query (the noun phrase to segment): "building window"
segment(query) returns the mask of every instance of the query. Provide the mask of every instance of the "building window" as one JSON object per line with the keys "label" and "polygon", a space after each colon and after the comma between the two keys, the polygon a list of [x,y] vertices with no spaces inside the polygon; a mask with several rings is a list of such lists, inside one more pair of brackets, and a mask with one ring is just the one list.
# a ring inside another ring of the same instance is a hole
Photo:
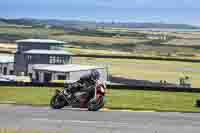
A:
{"label": "building window", "polygon": [[30,55],[27,56],[28,61],[31,61],[32,60],[32,56]]}
{"label": "building window", "polygon": [[65,73],[65,75],[58,75],[57,78],[59,80],[70,80],[70,73],[68,72],[69,73]]}
{"label": "building window", "polygon": [[60,64],[60,57],[56,56],[56,64]]}
{"label": "building window", "polygon": [[61,57],[61,64],[65,64],[65,58],[63,57]]}
{"label": "building window", "polygon": [[65,60],[65,58],[61,56],[50,56],[49,59],[49,64],[64,64]]}
{"label": "building window", "polygon": [[4,67],[3,70],[3,75],[7,75],[7,67]]}
{"label": "building window", "polygon": [[32,79],[33,75],[34,74],[30,73],[28,74],[31,79]]}
{"label": "building window", "polygon": [[58,75],[58,80],[66,80],[66,75]]}
{"label": "building window", "polygon": [[54,63],[53,56],[50,56],[49,59],[49,64],[53,64]]}
{"label": "building window", "polygon": [[14,71],[12,70],[11,69],[9,73],[11,74],[9,75],[14,75]]}

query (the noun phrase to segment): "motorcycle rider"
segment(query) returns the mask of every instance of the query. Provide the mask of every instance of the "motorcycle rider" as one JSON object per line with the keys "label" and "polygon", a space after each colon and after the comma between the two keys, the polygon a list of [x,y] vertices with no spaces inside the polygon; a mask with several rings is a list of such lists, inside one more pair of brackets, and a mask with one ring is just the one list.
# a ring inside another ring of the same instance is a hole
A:
{"label": "motorcycle rider", "polygon": [[89,99],[92,98],[95,92],[94,93],[95,89],[94,90],[96,82],[96,81],[100,79],[100,73],[96,70],[95,69],[93,70],[89,73],[84,75],[81,77],[80,78],[77,82],[73,83],[70,88],[72,95],[72,97],[74,93],[79,91],[83,92],[87,92],[89,96]]}

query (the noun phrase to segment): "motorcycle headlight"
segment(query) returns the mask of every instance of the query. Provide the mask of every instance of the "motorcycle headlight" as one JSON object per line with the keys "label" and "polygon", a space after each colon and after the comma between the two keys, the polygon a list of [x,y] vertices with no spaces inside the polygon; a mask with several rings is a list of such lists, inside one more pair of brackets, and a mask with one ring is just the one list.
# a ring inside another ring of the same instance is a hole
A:
{"label": "motorcycle headlight", "polygon": [[67,90],[64,90],[64,94],[67,95],[68,94]]}
{"label": "motorcycle headlight", "polygon": [[100,88],[102,93],[104,93],[105,92],[104,87],[101,86]]}

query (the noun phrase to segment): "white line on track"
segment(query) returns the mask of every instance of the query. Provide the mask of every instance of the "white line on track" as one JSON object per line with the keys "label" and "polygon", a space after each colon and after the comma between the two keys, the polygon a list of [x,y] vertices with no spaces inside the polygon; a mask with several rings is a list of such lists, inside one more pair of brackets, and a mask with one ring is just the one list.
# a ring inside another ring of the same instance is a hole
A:
{"label": "white line on track", "polygon": [[151,123],[148,124],[144,126],[142,124],[142,126],[137,124],[127,123],[121,122],[105,121],[98,121],[90,120],[92,121],[84,120],[63,120],[43,118],[34,118],[30,119],[25,119],[30,121],[34,121],[38,124],[43,124],[47,123],[64,125],[66,124],[67,125],[71,125],[69,124],[80,126],[85,126],[89,127],[87,126],[102,128],[116,128],[133,129],[141,129],[148,128],[152,126]]}
{"label": "white line on track", "polygon": [[73,123],[88,124],[102,124],[117,125],[115,124],[119,125],[117,124],[122,125],[127,125],[128,123],[115,122],[109,121],[92,121],[94,120],[90,121],[87,121],[83,120],[85,121],[81,120],[59,120],[44,118],[35,118],[31,119],[32,121],[45,122],[62,123]]}

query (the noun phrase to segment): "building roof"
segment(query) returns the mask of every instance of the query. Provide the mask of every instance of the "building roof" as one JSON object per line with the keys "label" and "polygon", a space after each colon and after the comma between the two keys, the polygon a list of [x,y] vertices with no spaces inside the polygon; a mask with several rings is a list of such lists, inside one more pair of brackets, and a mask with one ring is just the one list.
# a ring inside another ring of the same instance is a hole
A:
{"label": "building roof", "polygon": [[65,42],[64,41],[60,41],[47,39],[27,39],[23,40],[17,40],[16,43],[47,43],[60,44],[64,44]]}
{"label": "building roof", "polygon": [[37,64],[33,66],[33,69],[36,70],[42,71],[57,72],[71,72],[80,71],[84,71],[96,69],[104,69],[104,67],[92,66],[83,65],[71,64],[61,65],[57,65],[41,64]]}
{"label": "building roof", "polygon": [[45,50],[37,49],[33,49],[31,50],[26,51],[23,53],[28,54],[37,54],[52,55],[74,55],[72,53],[62,50]]}
{"label": "building roof", "polygon": [[10,55],[0,55],[0,63],[14,63],[14,56]]}

